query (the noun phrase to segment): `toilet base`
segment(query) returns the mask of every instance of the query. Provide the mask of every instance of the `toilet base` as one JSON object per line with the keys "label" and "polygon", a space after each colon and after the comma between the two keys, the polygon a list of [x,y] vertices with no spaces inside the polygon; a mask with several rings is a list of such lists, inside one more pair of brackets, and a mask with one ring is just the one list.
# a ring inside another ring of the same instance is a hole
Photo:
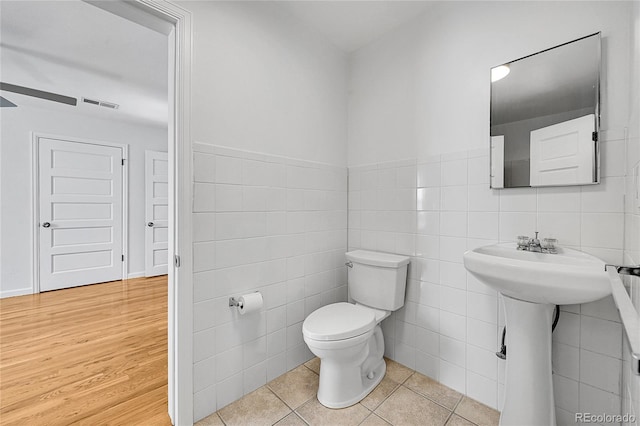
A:
{"label": "toilet base", "polygon": [[[361,393],[347,400],[337,402],[325,399],[320,387],[317,395],[318,401],[323,405],[329,408],[336,409],[345,408],[354,405],[359,402],[375,389],[375,388],[381,381],[383,379],[386,372],[386,364],[384,359],[380,359],[379,365],[373,369],[373,378],[369,379],[366,375],[362,374],[359,380],[361,380],[363,384],[363,389]],[[322,381],[322,361],[321,359],[320,376],[320,381]]]}

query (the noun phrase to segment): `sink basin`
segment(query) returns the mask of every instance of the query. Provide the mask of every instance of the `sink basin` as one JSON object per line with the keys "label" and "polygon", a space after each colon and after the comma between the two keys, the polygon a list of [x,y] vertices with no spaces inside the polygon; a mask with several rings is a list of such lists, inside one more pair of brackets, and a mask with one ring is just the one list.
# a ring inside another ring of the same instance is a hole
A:
{"label": "sink basin", "polygon": [[480,247],[464,253],[464,264],[467,270],[482,282],[504,295],[517,299],[530,302],[564,305],[586,303],[600,299],[610,294],[610,284],[604,268],[605,263],[596,257],[579,251],[565,248],[558,248],[558,254],[539,253],[517,250],[515,242]]}

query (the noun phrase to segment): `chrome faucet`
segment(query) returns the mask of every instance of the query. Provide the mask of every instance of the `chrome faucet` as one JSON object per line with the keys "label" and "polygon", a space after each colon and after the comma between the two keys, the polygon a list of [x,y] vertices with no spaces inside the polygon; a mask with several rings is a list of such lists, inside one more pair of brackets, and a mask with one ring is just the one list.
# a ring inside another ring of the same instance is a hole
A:
{"label": "chrome faucet", "polygon": [[535,236],[532,240],[531,238],[528,245],[528,250],[534,252],[542,252],[542,248],[540,242],[538,238],[538,231],[535,232]]}
{"label": "chrome faucet", "polygon": [[518,236],[518,242],[517,249],[520,250],[543,253],[556,254],[557,252],[556,246],[557,240],[553,238],[544,238],[542,242],[538,239],[539,232],[535,231],[535,237],[531,238],[527,236]]}

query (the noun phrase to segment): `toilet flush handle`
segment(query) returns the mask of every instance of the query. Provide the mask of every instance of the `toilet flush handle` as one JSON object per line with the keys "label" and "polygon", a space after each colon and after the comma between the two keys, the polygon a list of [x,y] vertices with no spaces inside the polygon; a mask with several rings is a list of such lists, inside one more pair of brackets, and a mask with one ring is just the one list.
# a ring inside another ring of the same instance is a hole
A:
{"label": "toilet flush handle", "polygon": [[353,268],[353,263],[351,261],[347,261],[345,264],[347,267],[352,268]]}

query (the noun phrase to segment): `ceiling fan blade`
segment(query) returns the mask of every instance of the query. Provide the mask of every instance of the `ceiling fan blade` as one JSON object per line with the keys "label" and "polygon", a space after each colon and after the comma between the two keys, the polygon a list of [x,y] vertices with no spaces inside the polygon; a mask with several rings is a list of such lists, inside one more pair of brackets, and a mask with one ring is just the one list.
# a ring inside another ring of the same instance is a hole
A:
{"label": "ceiling fan blade", "polygon": [[35,89],[11,84],[2,82],[0,82],[0,90],[12,92],[28,96],[35,97],[47,100],[75,106],[77,105],[77,99],[72,97],[67,96]]}
{"label": "ceiling fan blade", "polygon": [[0,96],[0,107],[17,107],[17,105],[3,97]]}

